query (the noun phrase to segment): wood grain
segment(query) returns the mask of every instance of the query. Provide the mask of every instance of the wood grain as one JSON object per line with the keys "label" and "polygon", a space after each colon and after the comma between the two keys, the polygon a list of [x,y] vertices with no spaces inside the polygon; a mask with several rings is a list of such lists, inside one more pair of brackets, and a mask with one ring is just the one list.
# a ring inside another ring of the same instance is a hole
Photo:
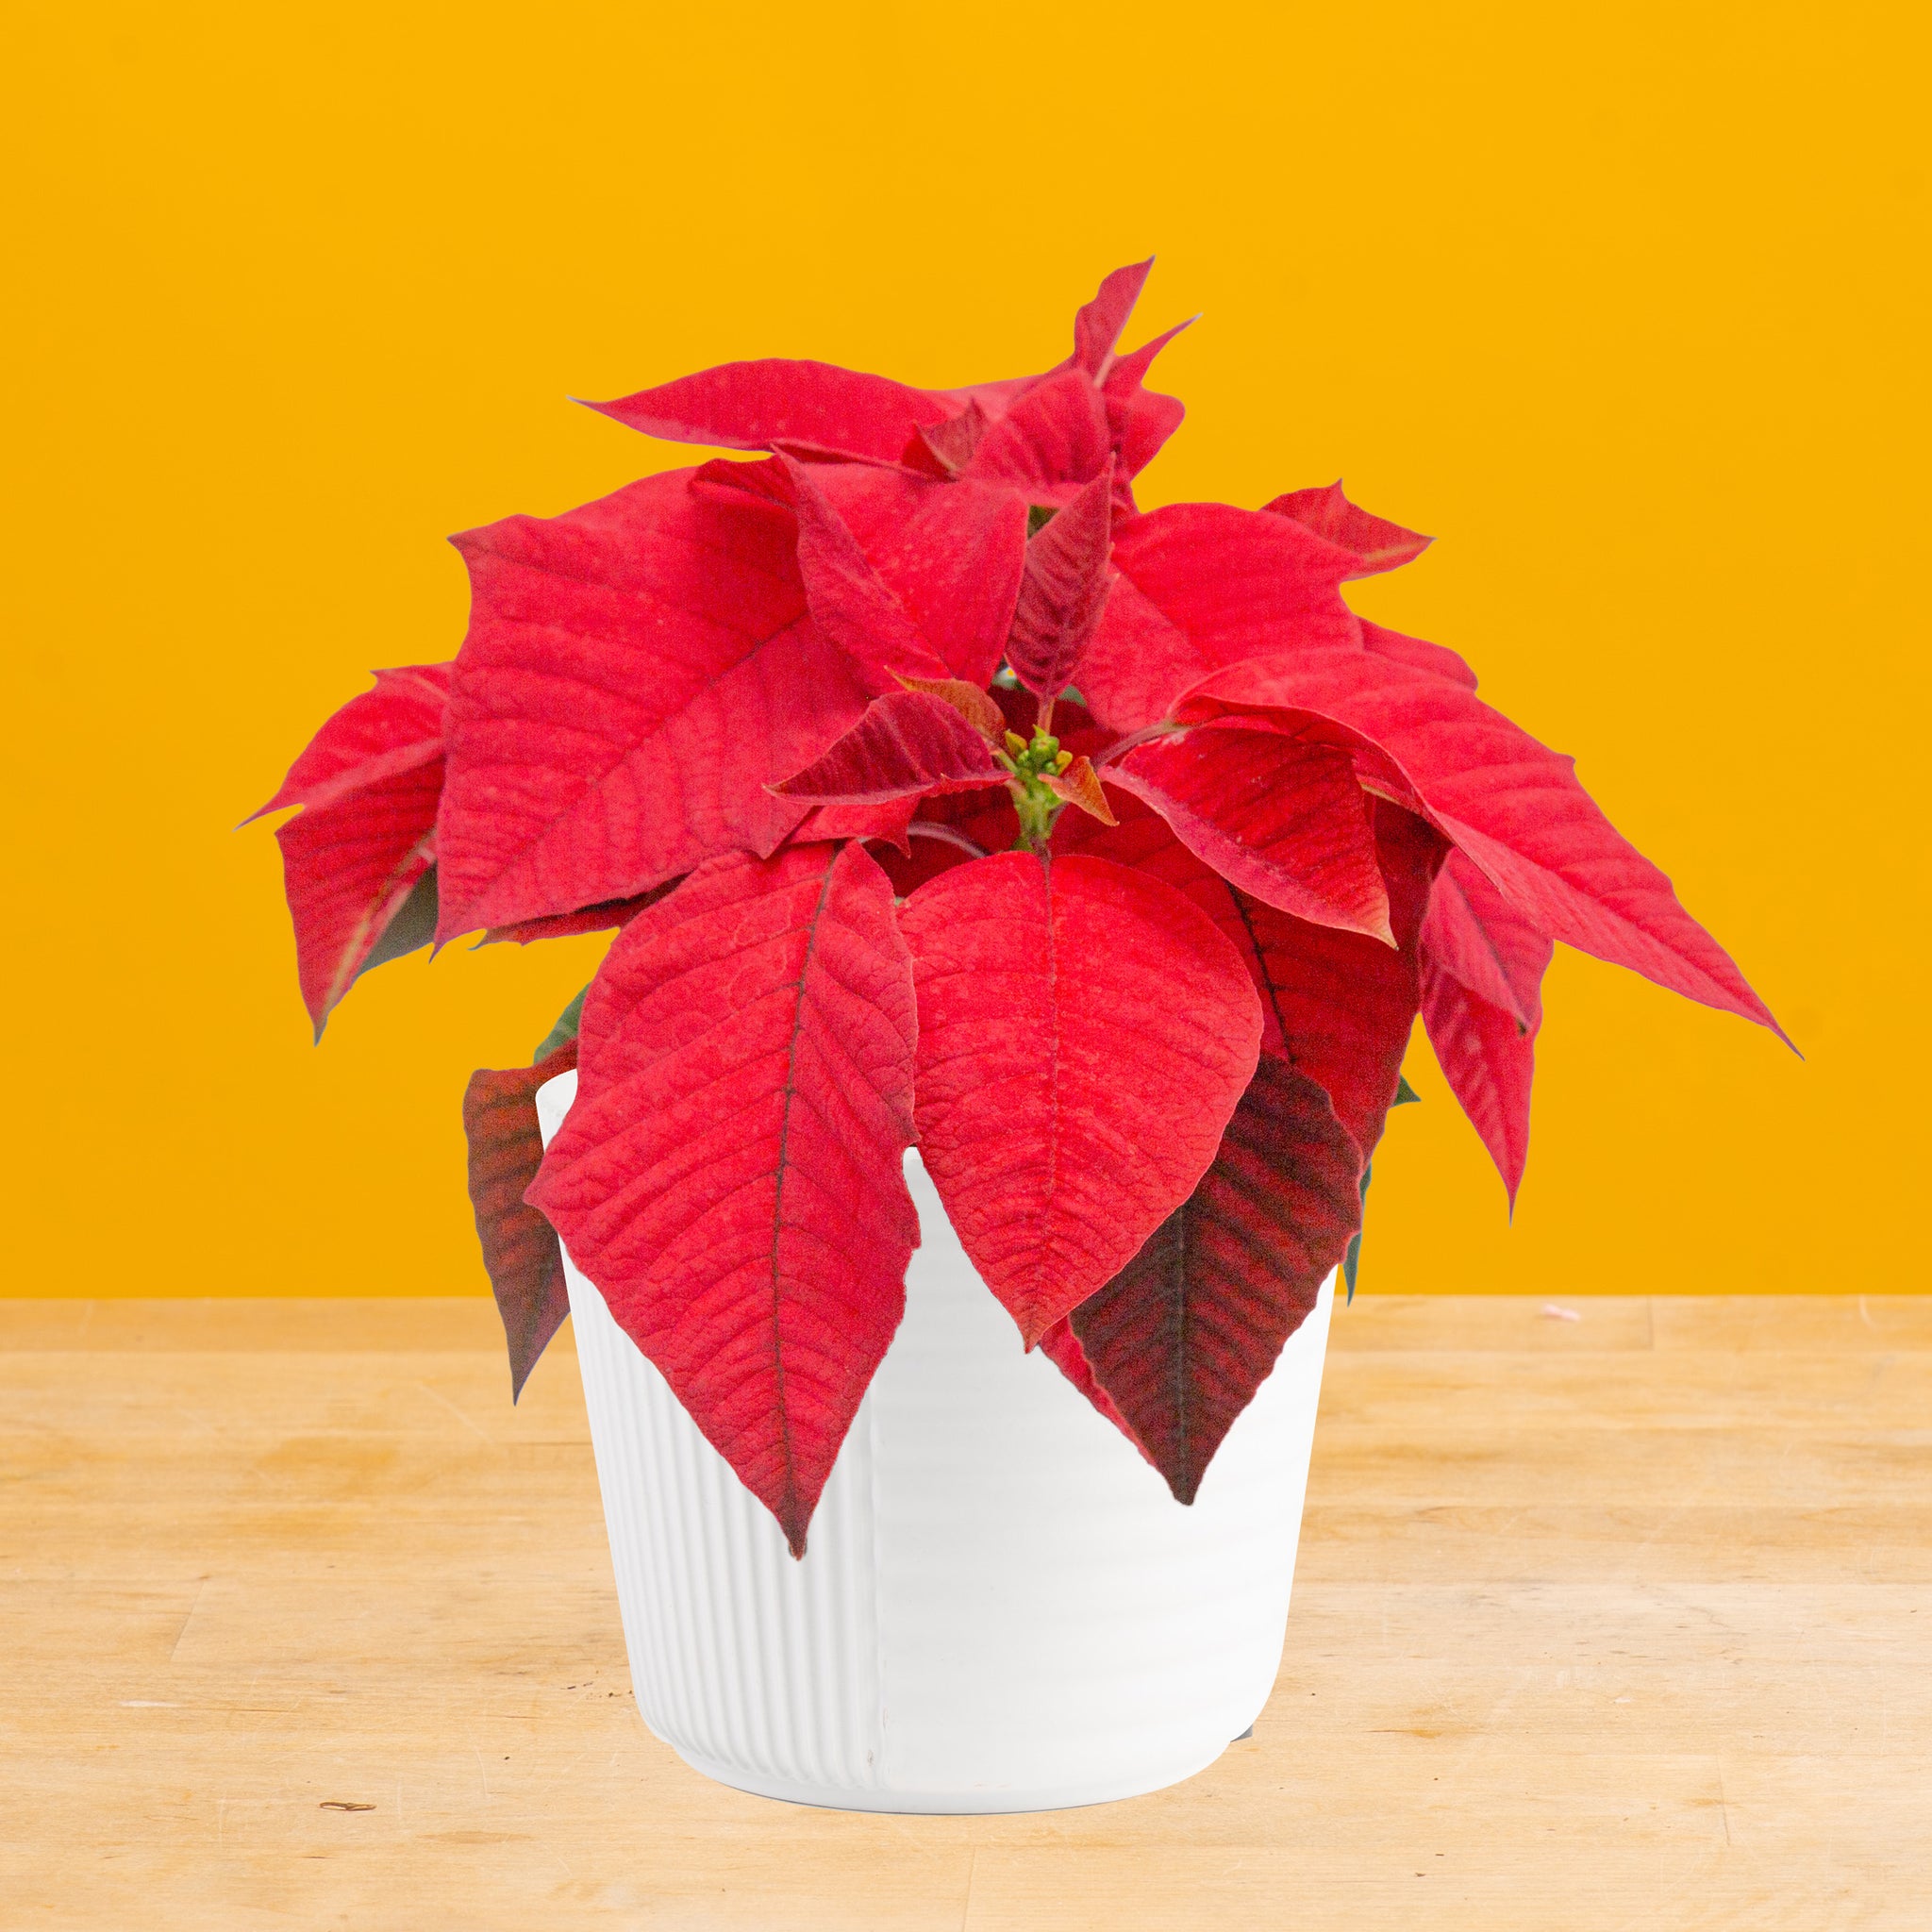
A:
{"label": "wood grain", "polygon": [[889,1819],[777,1806],[707,1784],[643,1731],[631,1704],[579,1390],[566,1330],[514,1410],[487,1302],[0,1302],[0,1643],[10,1666],[0,1731],[11,1816],[0,1840],[0,1926],[256,1932],[254,1928],[735,1928],[749,1932],[1186,1932],[1190,1929],[1481,1927],[1483,1932],[1932,1927],[1932,1296],[1564,1299],[1364,1297],[1337,1316],[1289,1645],[1274,1696],[1254,1737],[1183,1788],[1119,1806],[1018,1819]]}

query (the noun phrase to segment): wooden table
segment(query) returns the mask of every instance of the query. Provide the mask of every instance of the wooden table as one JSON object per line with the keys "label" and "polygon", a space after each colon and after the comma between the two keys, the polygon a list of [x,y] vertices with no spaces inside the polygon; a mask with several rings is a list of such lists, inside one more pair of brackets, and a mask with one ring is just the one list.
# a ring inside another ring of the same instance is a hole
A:
{"label": "wooden table", "polygon": [[891,1819],[789,1807],[711,1786],[644,1732],[632,1707],[580,1395],[566,1334],[515,1411],[484,1302],[0,1302],[0,1648],[9,1678],[0,1714],[0,1928],[571,1932],[577,1927],[1038,1932],[1426,1928],[1932,1928],[1932,1297],[1536,1301],[1365,1297],[1336,1318],[1296,1594],[1278,1688],[1255,1737],[1185,1787],[1118,1806],[1015,1819]]}

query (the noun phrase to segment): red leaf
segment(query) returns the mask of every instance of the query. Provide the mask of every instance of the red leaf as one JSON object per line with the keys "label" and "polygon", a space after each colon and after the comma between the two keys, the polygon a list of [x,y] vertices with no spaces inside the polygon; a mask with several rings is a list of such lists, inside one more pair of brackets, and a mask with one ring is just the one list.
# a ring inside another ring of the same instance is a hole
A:
{"label": "red leaf", "polygon": [[988,691],[960,679],[930,679],[903,675],[899,681],[908,690],[922,691],[949,705],[989,743],[998,743],[1006,727],[1006,721],[999,706]]}
{"label": "red leaf", "polygon": [[961,474],[966,477],[1013,484],[1032,503],[1054,506],[1070,502],[1104,467],[1111,452],[1111,441],[1101,393],[1084,370],[1073,368],[1046,376],[1022,393],[989,425]]}
{"label": "red leaf", "polygon": [[1265,653],[1336,648],[1358,654],[1361,629],[1339,593],[1351,558],[1291,519],[1213,504],[1181,504],[1124,521],[1114,530],[1113,564],[1121,575],[1081,664],[1080,688],[1097,720],[1119,733],[1135,731],[1164,718],[1181,693],[1215,671]]}
{"label": "red leaf", "polygon": [[1041,1336],[1037,1346],[1102,1416],[1116,1426],[1143,1458],[1151,1461],[1144,1446],[1105,1389],[1100,1386],[1079,1341],[1073,1329],[1070,1317],[1064,1316]]}
{"label": "red leaf", "polygon": [[243,823],[292,805],[318,808],[336,803],[355,791],[403,774],[440,757],[443,747],[443,712],[454,665],[443,663],[375,671],[375,688],[356,697],[331,716],[291,767],[276,793]]}
{"label": "red leaf", "polygon": [[[939,475],[951,478],[966,467],[990,421],[978,401],[973,398],[959,414],[918,430],[913,442],[932,459],[932,466]],[[910,460],[914,453],[910,447],[903,460]]]}
{"label": "red leaf", "polygon": [[1122,1272],[1071,1313],[1070,1322],[1097,1380],[1181,1503],[1192,1503],[1208,1463],[1303,1321],[1360,1225],[1360,1153],[1338,1121],[1322,1088],[1266,1053],[1226,1127],[1215,1159],[1187,1202],[1167,1219]]}
{"label": "red leaf", "polygon": [[1074,323],[1073,361],[1098,384],[1104,380],[1112,362],[1114,351],[1154,263],[1152,258],[1114,271],[1104,279],[1095,297],[1077,311]]}
{"label": "red leaf", "polygon": [[1512,1210],[1527,1159],[1536,1030],[1524,1031],[1513,1014],[1484,1000],[1424,957],[1421,973],[1422,1013],[1433,1051],[1450,1087],[1484,1143],[1503,1179]]}
{"label": "red leaf", "polygon": [[671,879],[644,893],[623,899],[600,902],[571,912],[489,929],[482,943],[514,942],[522,946],[544,940],[574,936],[624,927],[637,914],[675,890],[681,879]]}
{"label": "red leaf", "polygon": [[438,832],[443,910],[441,938],[570,911],[589,902],[633,896],[729,848],[769,853],[793,829],[806,808],[765,788],[811,760],[856,722],[874,691],[810,621],[795,562],[793,520],[688,487],[689,473],[666,473],[554,520],[517,517],[457,539],[472,573],[473,612],[449,703],[449,778]]}
{"label": "red leaf", "polygon": [[577,1065],[577,1042],[573,1039],[533,1067],[474,1073],[463,1096],[462,1113],[468,1150],[468,1186],[483,1257],[506,1334],[514,1402],[540,1355],[570,1309],[558,1237],[544,1217],[523,1199],[542,1160],[543,1149],[535,1101],[537,1089]]}
{"label": "red leaf", "polygon": [[814,840],[881,840],[909,858],[908,828],[918,799],[907,798],[881,805],[824,804],[815,808],[794,835],[794,842],[808,842]]}
{"label": "red leaf", "polygon": [[1422,932],[1422,1012],[1430,1041],[1445,1077],[1498,1168],[1513,1208],[1526,1158],[1536,1035],[1541,1023],[1541,983],[1553,951],[1552,942],[1521,916],[1467,858],[1453,852],[1436,881]]}
{"label": "red leaf", "polygon": [[1108,567],[1111,519],[1112,462],[1109,456],[1098,475],[1027,542],[1024,567],[1005,654],[1018,681],[1042,701],[1054,699],[1074,680],[1106,603],[1112,575]]}
{"label": "red leaf", "polygon": [[[417,911],[435,906],[433,833],[443,777],[443,715],[452,666],[438,663],[376,672],[376,685],[333,713],[293,763],[275,796],[254,817],[292,805],[305,808],[276,832],[283,857],[286,894],[296,934],[299,983],[319,1040],[329,1014],[362,970],[429,940],[414,930]],[[378,951],[391,928],[397,928],[396,943]]]}
{"label": "red leaf", "polygon": [[867,688],[890,688],[890,681],[908,674],[941,679],[950,671],[874,571],[856,539],[815,479],[809,466],[780,458],[793,487],[798,530],[797,562],[810,612],[816,626],[848,654]]}
{"label": "red leaf", "polygon": [[641,432],[667,440],[749,450],[780,448],[896,462],[914,429],[944,421],[952,408],[941,398],[885,378],[814,361],[770,358],[724,365],[592,408]]}
{"label": "red leaf", "polygon": [[1033,1345],[1060,1316],[1115,1273],[1197,1182],[1254,1068],[1262,1023],[1257,999],[1234,946],[1185,900],[1150,876],[1081,855],[1048,863],[1028,853],[1008,853],[948,871],[922,887],[903,908],[900,924],[914,957],[920,1012],[917,1118],[921,1151],[968,1255]]}
{"label": "red leaf", "polygon": [[1143,469],[1185,418],[1185,407],[1174,397],[1142,389],[1143,376],[1158,352],[1192,322],[1191,317],[1128,355],[1115,358],[1103,381],[1103,399],[1117,462],[1117,478],[1122,487]]}
{"label": "red leaf", "polygon": [[984,740],[949,703],[918,691],[899,690],[874,700],[858,724],[811,764],[774,788],[789,796],[856,805],[875,805],[937,791],[1005,783],[1008,775]]}
{"label": "red leaf", "polygon": [[1025,553],[1027,514],[1024,498],[997,484],[966,480],[939,484],[891,470],[855,464],[819,468],[813,476],[856,539],[877,575],[943,661],[949,675],[983,688],[998,667],[1009,628]]}
{"label": "red leaf", "polygon": [[1399,660],[1410,666],[1446,678],[1473,691],[1477,686],[1477,675],[1455,651],[1429,641],[1410,637],[1364,621],[1361,625],[1364,647],[1370,652]]}
{"label": "red leaf", "polygon": [[1469,858],[1452,852],[1436,880],[1420,937],[1424,954],[1479,997],[1511,1014],[1523,1028],[1535,1029],[1541,1021],[1541,984],[1554,952],[1552,941],[1510,904]]}
{"label": "red leaf", "polygon": [[1374,1150],[1392,1097],[1419,1002],[1418,937],[1443,841],[1420,819],[1377,800],[1373,812],[1379,868],[1387,883],[1396,949],[1364,936],[1302,921],[1240,892],[1180,843],[1165,822],[1134,798],[1120,798],[1122,824],[1114,830],[1063,814],[1053,834],[1056,851],[1081,851],[1146,872],[1182,892],[1234,942],[1263,998],[1265,1051],[1278,1053],[1327,1091],[1339,1118],[1366,1157]]}
{"label": "red leaf", "polygon": [[1232,718],[1189,727],[1141,744],[1105,771],[1108,781],[1139,795],[1166,818],[1185,844],[1231,882],[1275,908],[1317,923],[1368,934],[1392,944],[1387,895],[1377,864],[1368,805],[1347,747],[1314,737],[1249,728]]}
{"label": "red leaf", "polygon": [[327,1020],[432,866],[435,854],[434,830],[444,774],[442,758],[431,758],[325,804],[308,806],[275,830],[284,863],[285,891],[296,939],[299,984],[319,1041]]}
{"label": "red leaf", "polygon": [[1539,930],[1593,956],[1628,967],[1672,991],[1782,1031],[1725,953],[1681,908],[1665,875],[1617,833],[1574,777],[1573,759],[1550,751],[1458,685],[1376,655],[1334,653],[1308,661],[1282,656],[1235,667],[1203,687],[1209,694],[1241,702],[1304,707],[1337,719],[1377,741],[1400,763],[1442,830]]}
{"label": "red leaf", "polygon": [[1311,488],[1282,494],[1264,506],[1267,511],[1292,519],[1354,558],[1357,565],[1347,574],[1355,578],[1393,569],[1418,557],[1433,540],[1365,512],[1348,501],[1340,480],[1325,488]]}
{"label": "red leaf", "polygon": [[715,859],[622,932],[583,1009],[579,1093],[530,1192],[581,1268],[715,1447],[778,1520],[796,1555],[847,1426],[904,1310],[903,1277],[918,1229],[901,1162],[910,1141],[915,1020],[909,958],[895,927],[891,885],[862,846],[811,844],[759,860],[734,854]]}

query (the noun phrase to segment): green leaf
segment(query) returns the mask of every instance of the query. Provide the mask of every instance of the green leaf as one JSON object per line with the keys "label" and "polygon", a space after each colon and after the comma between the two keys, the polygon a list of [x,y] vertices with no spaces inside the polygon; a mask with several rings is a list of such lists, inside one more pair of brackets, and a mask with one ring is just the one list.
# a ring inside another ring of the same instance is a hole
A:
{"label": "green leaf", "polygon": [[378,967],[430,944],[440,914],[436,866],[432,863],[417,881],[358,971],[357,979]]}
{"label": "green leaf", "polygon": [[1420,1104],[1421,1098],[1407,1080],[1405,1075],[1399,1074],[1397,1089],[1391,1108],[1410,1104]]}
{"label": "green leaf", "polygon": [[[1351,1304],[1357,1282],[1361,1246],[1362,1235],[1359,1228],[1349,1241],[1341,1266],[1346,1287],[1345,1306]],[[1373,1172],[1372,1160],[1365,1166],[1360,1182],[1360,1194],[1365,1208],[1366,1197]]]}
{"label": "green leaf", "polygon": [[1029,508],[1027,534],[1029,538],[1039,533],[1058,513],[1056,507],[1036,505]]}
{"label": "green leaf", "polygon": [[577,1036],[584,1002],[590,989],[588,983],[570,1001],[534,1055],[532,1064],[539,1064]]}

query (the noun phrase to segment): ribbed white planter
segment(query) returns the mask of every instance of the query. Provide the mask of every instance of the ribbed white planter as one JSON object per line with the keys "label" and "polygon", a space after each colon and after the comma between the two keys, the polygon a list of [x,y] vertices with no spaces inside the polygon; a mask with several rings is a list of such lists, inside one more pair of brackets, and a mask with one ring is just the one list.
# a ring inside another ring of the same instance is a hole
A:
{"label": "ribbed white planter", "polygon": [[[1220,1450],[1191,1507],[1182,1507],[1132,1448],[1019,1333],[972,1268],[915,1154],[907,1174],[922,1222],[904,1321],[857,1416],[810,1527],[808,1556],[794,1562],[774,1523],[702,1436],[584,1276],[568,1267],[572,1311],[636,1698],[648,1727],[696,1769],[730,1786],[774,1798],[862,1810],[945,1813],[1040,1810],[1135,1796],[1200,1772],[1253,1724],[1271,1691],[1281,1654],[1331,1307],[1333,1281]],[[575,1074],[549,1082],[536,1096],[546,1142],[575,1098]]]}

